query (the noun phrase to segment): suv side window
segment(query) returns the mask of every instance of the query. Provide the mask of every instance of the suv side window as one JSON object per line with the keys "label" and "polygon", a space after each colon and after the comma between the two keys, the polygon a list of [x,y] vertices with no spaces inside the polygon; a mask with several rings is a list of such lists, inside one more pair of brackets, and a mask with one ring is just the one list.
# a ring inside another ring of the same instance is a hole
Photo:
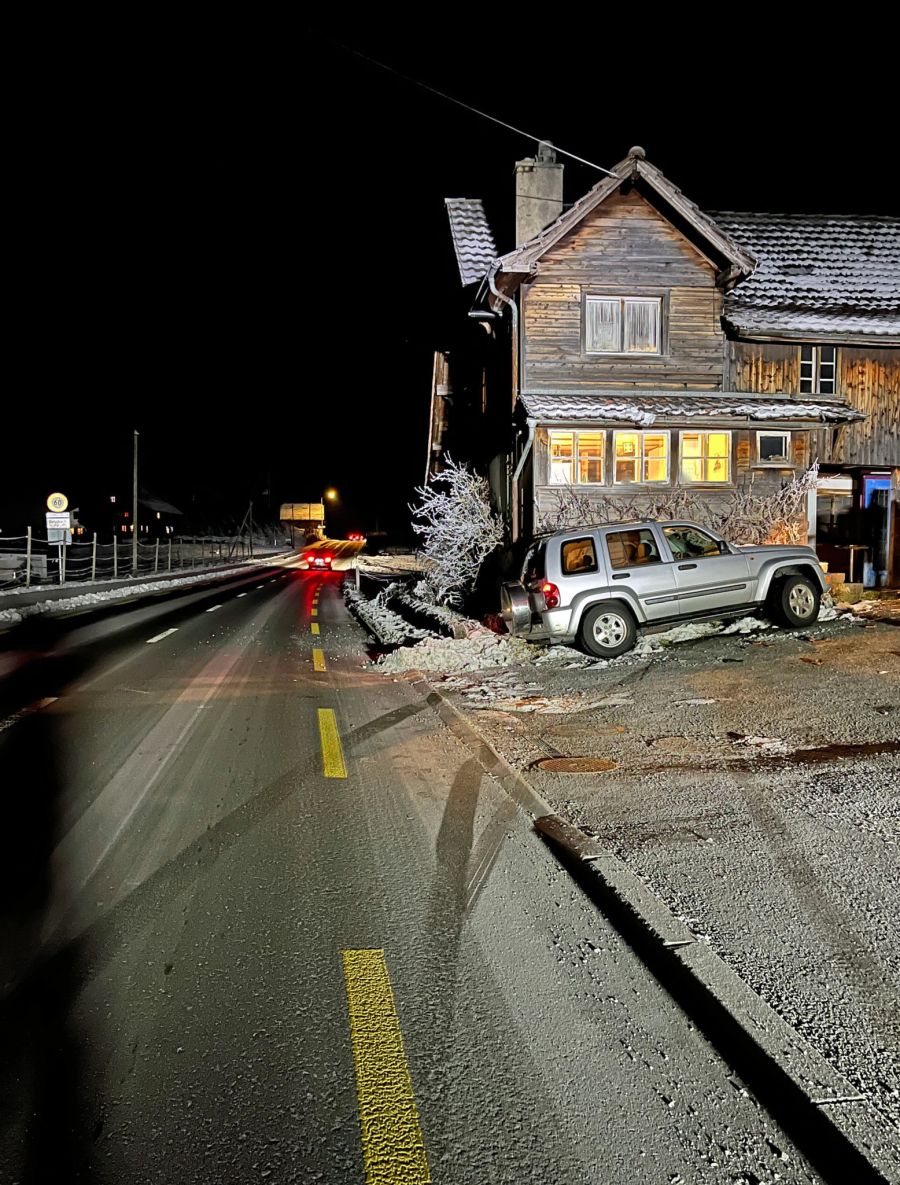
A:
{"label": "suv side window", "polygon": [[641,564],[662,562],[652,530],[647,529],[636,529],[620,532],[607,532],[606,543],[611,565],[614,568],[630,567]]}
{"label": "suv side window", "polygon": [[597,572],[598,568],[593,538],[587,537],[574,540],[570,540],[562,544],[561,551],[561,566],[563,574],[567,575],[584,573]]}
{"label": "suv side window", "polygon": [[664,533],[670,548],[675,559],[703,557],[721,554],[720,542],[704,532],[692,527],[664,527]]}

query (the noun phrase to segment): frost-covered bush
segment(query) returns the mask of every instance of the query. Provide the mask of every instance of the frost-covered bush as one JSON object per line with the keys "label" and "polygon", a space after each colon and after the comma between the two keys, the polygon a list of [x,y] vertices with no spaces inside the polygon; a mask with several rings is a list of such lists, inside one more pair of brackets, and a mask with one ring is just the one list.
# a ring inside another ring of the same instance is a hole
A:
{"label": "frost-covered bush", "polygon": [[413,514],[413,526],[422,541],[422,552],[428,562],[427,574],[417,587],[417,594],[438,604],[460,606],[465,595],[471,591],[482,564],[503,540],[503,527],[492,509],[487,481],[462,465],[447,458],[446,468],[427,485],[416,489],[420,503],[409,507]]}
{"label": "frost-covered bush", "polygon": [[541,518],[538,529],[543,532],[579,526],[648,520],[697,520],[736,544],[789,543],[806,543],[806,502],[809,491],[815,488],[819,468],[815,465],[771,495],[754,495],[752,487],[730,491],[727,497],[704,501],[702,495],[686,489],[646,492],[632,498],[606,497],[594,503],[584,491],[573,485],[563,485],[553,488],[554,504]]}

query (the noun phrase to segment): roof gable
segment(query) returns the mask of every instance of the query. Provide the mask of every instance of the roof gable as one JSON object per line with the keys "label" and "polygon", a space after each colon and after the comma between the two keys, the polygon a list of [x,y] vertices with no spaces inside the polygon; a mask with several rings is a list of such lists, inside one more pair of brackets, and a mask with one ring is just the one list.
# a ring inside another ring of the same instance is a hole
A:
{"label": "roof gable", "polygon": [[598,206],[626,183],[636,184],[645,196],[654,196],[671,211],[674,221],[679,222],[699,238],[715,256],[725,261],[735,276],[747,276],[755,266],[755,258],[693,203],[657,169],[646,161],[643,148],[631,148],[628,156],[613,168],[613,176],[606,177],[569,209],[532,239],[499,259],[499,270],[510,274],[525,275],[531,274],[544,254],[577,226]]}

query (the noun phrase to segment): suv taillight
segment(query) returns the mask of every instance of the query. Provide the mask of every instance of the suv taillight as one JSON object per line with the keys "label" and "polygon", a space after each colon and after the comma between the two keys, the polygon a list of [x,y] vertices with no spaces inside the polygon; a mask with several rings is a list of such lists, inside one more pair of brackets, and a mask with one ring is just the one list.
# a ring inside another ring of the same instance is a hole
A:
{"label": "suv taillight", "polygon": [[546,582],[541,585],[541,590],[543,594],[546,608],[549,610],[558,607],[560,600],[560,594],[557,586],[549,582]]}

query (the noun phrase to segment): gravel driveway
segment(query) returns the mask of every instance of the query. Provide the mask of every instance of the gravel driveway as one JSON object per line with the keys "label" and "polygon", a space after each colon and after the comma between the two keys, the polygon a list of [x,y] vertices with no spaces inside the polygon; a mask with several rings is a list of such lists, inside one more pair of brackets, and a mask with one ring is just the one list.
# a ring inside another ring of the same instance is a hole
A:
{"label": "gravel driveway", "polygon": [[[894,1122],[900,1124],[900,891],[897,865],[900,813],[900,630],[885,623],[848,624],[846,620],[818,625],[805,635],[769,630],[754,635],[711,638],[667,648],[663,655],[618,666],[571,668],[563,662],[431,679],[477,726],[558,810],[613,850],[762,996]],[[554,773],[562,757],[563,768],[594,768],[594,772]]]}

